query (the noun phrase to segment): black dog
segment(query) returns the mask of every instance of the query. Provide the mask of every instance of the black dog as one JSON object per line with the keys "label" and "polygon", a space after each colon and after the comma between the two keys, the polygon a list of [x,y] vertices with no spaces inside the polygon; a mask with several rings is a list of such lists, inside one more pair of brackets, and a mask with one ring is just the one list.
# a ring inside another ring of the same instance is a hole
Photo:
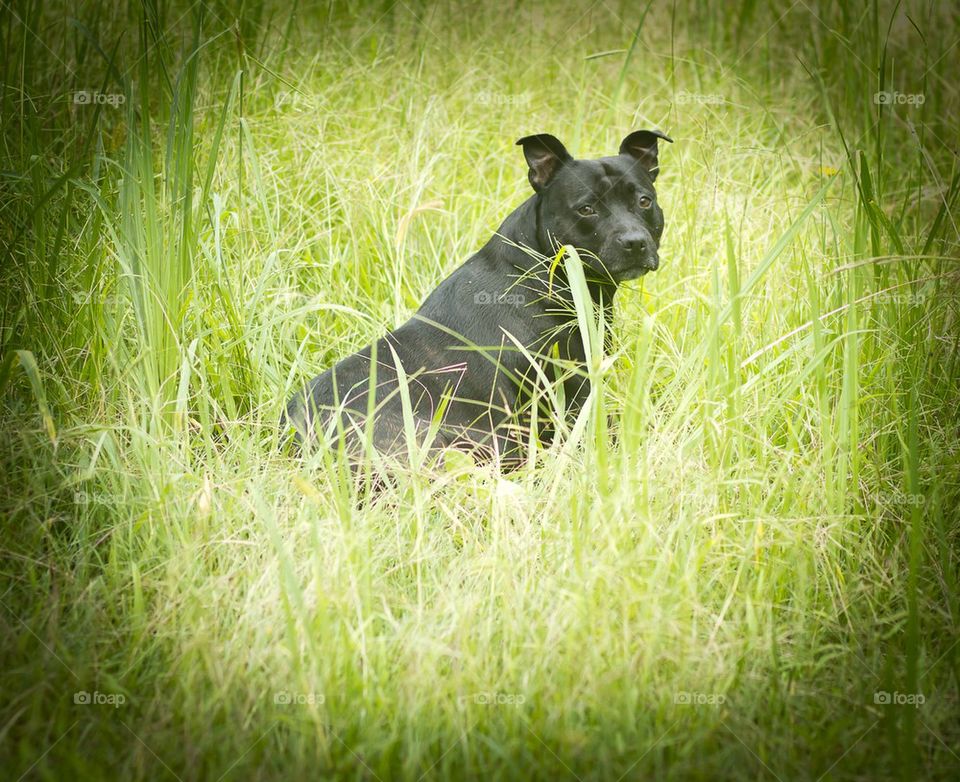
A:
{"label": "black dog", "polygon": [[[543,413],[545,379],[562,382],[563,414],[574,417],[590,391],[583,369],[585,352],[563,266],[550,261],[562,245],[572,245],[582,254],[589,291],[609,324],[616,285],[659,268],[658,250],[664,222],[653,185],[658,171],[658,139],[673,141],[657,131],[633,131],[622,142],[617,156],[575,161],[556,137],[544,133],[520,139],[535,194],[511,214],[487,244],[437,286],[410,321],[311,380],[287,405],[286,416],[302,444],[339,437],[355,456],[369,442],[380,454],[397,455],[407,452],[411,432],[417,444],[436,451],[455,446],[497,460],[506,468],[518,464],[532,430],[542,442],[552,436],[549,411]],[[556,367],[568,368],[558,379]]]}

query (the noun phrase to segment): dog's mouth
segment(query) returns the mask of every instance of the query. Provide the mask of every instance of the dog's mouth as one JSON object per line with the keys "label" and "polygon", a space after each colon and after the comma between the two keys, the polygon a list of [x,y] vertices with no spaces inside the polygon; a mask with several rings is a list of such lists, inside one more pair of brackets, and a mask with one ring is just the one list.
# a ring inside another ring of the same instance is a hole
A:
{"label": "dog's mouth", "polygon": [[618,282],[623,282],[633,280],[642,277],[658,268],[659,262],[658,257],[638,263],[634,262],[614,272],[613,277]]}
{"label": "dog's mouth", "polygon": [[635,268],[628,269],[618,275],[617,278],[619,282],[627,281],[640,278],[649,273],[651,269],[644,267],[633,267]]}
{"label": "dog's mouth", "polygon": [[616,257],[608,263],[603,261],[601,257],[587,252],[585,256],[589,258],[587,265],[590,269],[589,275],[602,282],[616,284],[640,278],[652,271],[656,271],[659,266],[659,255],[654,253],[640,259],[635,256],[624,256]]}

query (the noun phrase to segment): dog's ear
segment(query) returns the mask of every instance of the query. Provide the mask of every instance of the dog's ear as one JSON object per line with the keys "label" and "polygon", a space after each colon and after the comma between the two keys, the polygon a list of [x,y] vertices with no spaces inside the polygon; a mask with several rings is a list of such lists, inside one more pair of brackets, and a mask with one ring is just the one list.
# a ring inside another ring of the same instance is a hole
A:
{"label": "dog's ear", "polygon": [[658,162],[658,138],[671,143],[673,140],[660,131],[640,130],[632,133],[625,137],[620,145],[619,154],[631,156],[640,162],[649,172],[651,181],[656,179],[659,167]]}
{"label": "dog's ear", "polygon": [[556,137],[548,134],[536,134],[519,139],[516,144],[522,146],[525,158],[529,167],[528,178],[534,190],[540,192],[549,182],[561,166],[572,158],[563,145]]}

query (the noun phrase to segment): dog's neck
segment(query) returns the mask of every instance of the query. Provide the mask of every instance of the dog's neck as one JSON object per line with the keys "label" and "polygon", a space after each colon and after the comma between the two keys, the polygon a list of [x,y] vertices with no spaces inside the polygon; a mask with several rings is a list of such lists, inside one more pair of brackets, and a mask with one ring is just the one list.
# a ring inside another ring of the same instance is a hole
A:
{"label": "dog's neck", "polygon": [[[535,193],[506,218],[487,246],[496,256],[525,276],[537,278],[545,289],[551,291],[552,296],[572,301],[563,263],[553,265],[548,259],[554,259],[558,250],[542,226],[539,213],[540,197]],[[590,267],[584,264],[584,271],[591,296],[595,303],[611,304],[618,284],[609,278],[603,279]],[[536,227],[532,233],[529,226]]]}

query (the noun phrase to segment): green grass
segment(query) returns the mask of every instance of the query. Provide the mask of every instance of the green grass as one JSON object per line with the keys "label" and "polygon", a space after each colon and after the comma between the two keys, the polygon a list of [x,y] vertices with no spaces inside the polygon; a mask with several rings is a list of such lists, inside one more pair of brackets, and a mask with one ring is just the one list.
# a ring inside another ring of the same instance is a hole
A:
{"label": "green grass", "polygon": [[[25,779],[954,779],[960,769],[960,548],[960,334],[957,44],[960,14],[950,3],[723,3],[399,4],[66,4],[0,0],[1,395],[0,766]],[[667,218],[659,272],[624,287],[617,299],[613,355],[591,362],[596,393],[580,426],[507,478],[480,466],[408,470],[374,503],[360,501],[336,454],[299,460],[283,449],[276,421],[295,385],[406,319],[433,287],[483,243],[530,189],[515,139],[536,131],[557,134],[576,157],[612,154],[628,131],[659,126],[677,141],[662,150],[658,193]],[[911,102],[877,105],[877,91],[900,92]],[[76,104],[76,90],[118,97]]]}

